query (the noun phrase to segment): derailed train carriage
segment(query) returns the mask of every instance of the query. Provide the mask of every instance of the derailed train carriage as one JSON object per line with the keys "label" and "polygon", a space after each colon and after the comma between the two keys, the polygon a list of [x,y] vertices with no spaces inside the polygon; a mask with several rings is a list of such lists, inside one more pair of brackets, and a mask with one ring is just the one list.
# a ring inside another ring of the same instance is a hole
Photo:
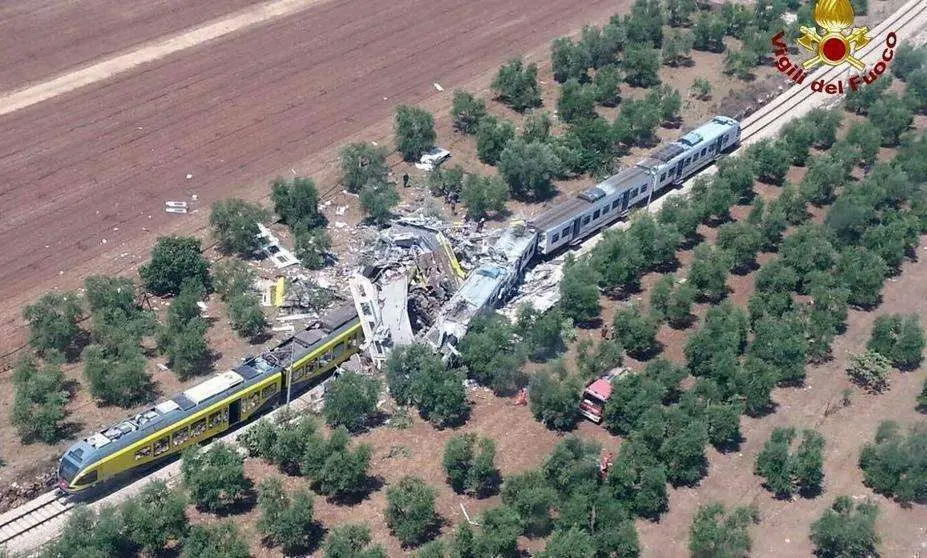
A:
{"label": "derailed train carriage", "polygon": [[298,393],[315,381],[331,374],[336,367],[358,351],[363,339],[360,323],[352,305],[334,310],[321,318],[317,326],[304,330],[258,356],[245,359],[242,363],[142,412],[97,432],[70,447],[59,462],[58,476],[60,489],[68,493],[81,492],[111,479],[156,466],[194,444],[213,438],[267,411],[281,401],[288,389],[287,382],[291,377],[290,391]]}
{"label": "derailed train carriage", "polygon": [[502,301],[535,256],[546,257],[568,246],[575,245],[628,214],[633,206],[648,203],[653,196],[670,186],[677,186],[739,144],[741,130],[739,121],[723,116],[716,116],[677,140],[659,148],[634,166],[622,170],[576,197],[564,201],[522,224],[508,228],[494,247],[495,260],[482,265],[472,272],[462,287],[441,310],[437,320],[424,337],[426,342],[449,357],[456,353],[456,345],[464,336],[472,319],[482,313],[490,311]]}

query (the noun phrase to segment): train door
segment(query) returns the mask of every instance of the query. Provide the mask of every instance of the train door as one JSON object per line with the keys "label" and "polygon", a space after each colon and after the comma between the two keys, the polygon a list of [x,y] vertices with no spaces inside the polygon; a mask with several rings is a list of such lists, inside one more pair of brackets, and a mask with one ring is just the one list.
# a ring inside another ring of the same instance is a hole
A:
{"label": "train door", "polygon": [[681,179],[683,167],[683,162],[681,159],[677,164],[675,171],[675,179],[677,180]]}
{"label": "train door", "polygon": [[574,219],[572,230],[572,238],[575,239],[579,238],[581,226],[581,218]]}
{"label": "train door", "polygon": [[723,134],[716,140],[715,147],[715,153],[720,153],[721,151],[724,138]]}
{"label": "train door", "polygon": [[229,426],[234,425],[241,421],[241,399],[238,399],[229,404]]}
{"label": "train door", "polygon": [[622,196],[621,201],[622,212],[628,209],[630,196],[630,190],[626,190]]}

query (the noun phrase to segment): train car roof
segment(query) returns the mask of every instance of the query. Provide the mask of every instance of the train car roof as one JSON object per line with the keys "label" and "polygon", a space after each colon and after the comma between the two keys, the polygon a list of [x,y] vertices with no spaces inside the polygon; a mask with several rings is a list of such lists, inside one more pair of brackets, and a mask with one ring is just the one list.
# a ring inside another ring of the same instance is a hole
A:
{"label": "train car roof", "polygon": [[566,200],[533,217],[529,222],[531,226],[538,230],[547,230],[553,227],[562,225],[566,222],[575,218],[594,206],[597,201],[633,185],[642,177],[647,175],[646,170],[636,166],[623,168],[617,173],[600,182],[577,196]]}
{"label": "train car roof", "polygon": [[334,309],[323,316],[317,325],[312,326],[285,340],[274,348],[256,356],[247,358],[235,368],[217,374],[150,408],[120,422],[98,431],[71,447],[65,456],[79,465],[95,461],[104,456],[123,449],[161,429],[168,427],[197,413],[241,390],[260,382],[316,350],[332,339],[347,331],[358,320],[352,305]]}
{"label": "train car roof", "polygon": [[711,120],[684,134],[676,140],[659,148],[639,163],[643,167],[653,169],[666,165],[690,149],[699,146],[704,143],[708,144],[729,131],[738,124],[737,120],[722,116],[715,116]]}

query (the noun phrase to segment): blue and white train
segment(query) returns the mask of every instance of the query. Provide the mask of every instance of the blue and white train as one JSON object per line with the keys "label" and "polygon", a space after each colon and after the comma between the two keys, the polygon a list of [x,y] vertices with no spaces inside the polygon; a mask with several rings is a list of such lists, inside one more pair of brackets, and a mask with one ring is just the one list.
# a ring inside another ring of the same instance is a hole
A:
{"label": "blue and white train", "polygon": [[574,245],[628,214],[633,206],[647,202],[668,186],[677,186],[739,144],[741,131],[739,121],[728,117],[717,116],[672,142],[659,148],[637,164],[622,170],[576,197],[566,200],[530,219],[524,224],[515,225],[504,231],[493,252],[497,256],[473,271],[460,289],[442,308],[435,323],[423,337],[428,343],[446,354],[456,352],[454,348],[465,333],[473,317],[491,310],[502,301],[519,279],[533,258],[548,256],[569,245]]}
{"label": "blue and white train", "polygon": [[600,230],[617,219],[628,214],[630,208],[649,199],[670,185],[678,186],[696,172],[715,161],[720,155],[738,144],[740,136],[740,122],[727,117],[717,116],[675,141],[658,149],[647,158],[632,167],[626,168],[577,196],[530,219],[528,224],[538,235],[537,253],[546,256],[567,245],[576,243]]}

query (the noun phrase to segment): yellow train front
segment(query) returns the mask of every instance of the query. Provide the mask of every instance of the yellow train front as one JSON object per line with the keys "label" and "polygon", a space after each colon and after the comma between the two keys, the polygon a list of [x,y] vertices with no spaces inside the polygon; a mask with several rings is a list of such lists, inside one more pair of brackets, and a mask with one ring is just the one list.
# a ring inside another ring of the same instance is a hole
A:
{"label": "yellow train front", "polygon": [[260,356],[249,358],[236,368],[219,374],[145,411],[95,433],[72,446],[60,460],[58,474],[59,488],[69,494],[86,490],[115,477],[153,466],[179,453],[191,445],[207,440],[251,419],[276,405],[285,393],[288,376],[292,377],[294,394],[308,387],[310,382],[327,376],[340,364],[358,351],[363,335],[354,307],[342,307],[322,317],[318,325],[300,332]]}

